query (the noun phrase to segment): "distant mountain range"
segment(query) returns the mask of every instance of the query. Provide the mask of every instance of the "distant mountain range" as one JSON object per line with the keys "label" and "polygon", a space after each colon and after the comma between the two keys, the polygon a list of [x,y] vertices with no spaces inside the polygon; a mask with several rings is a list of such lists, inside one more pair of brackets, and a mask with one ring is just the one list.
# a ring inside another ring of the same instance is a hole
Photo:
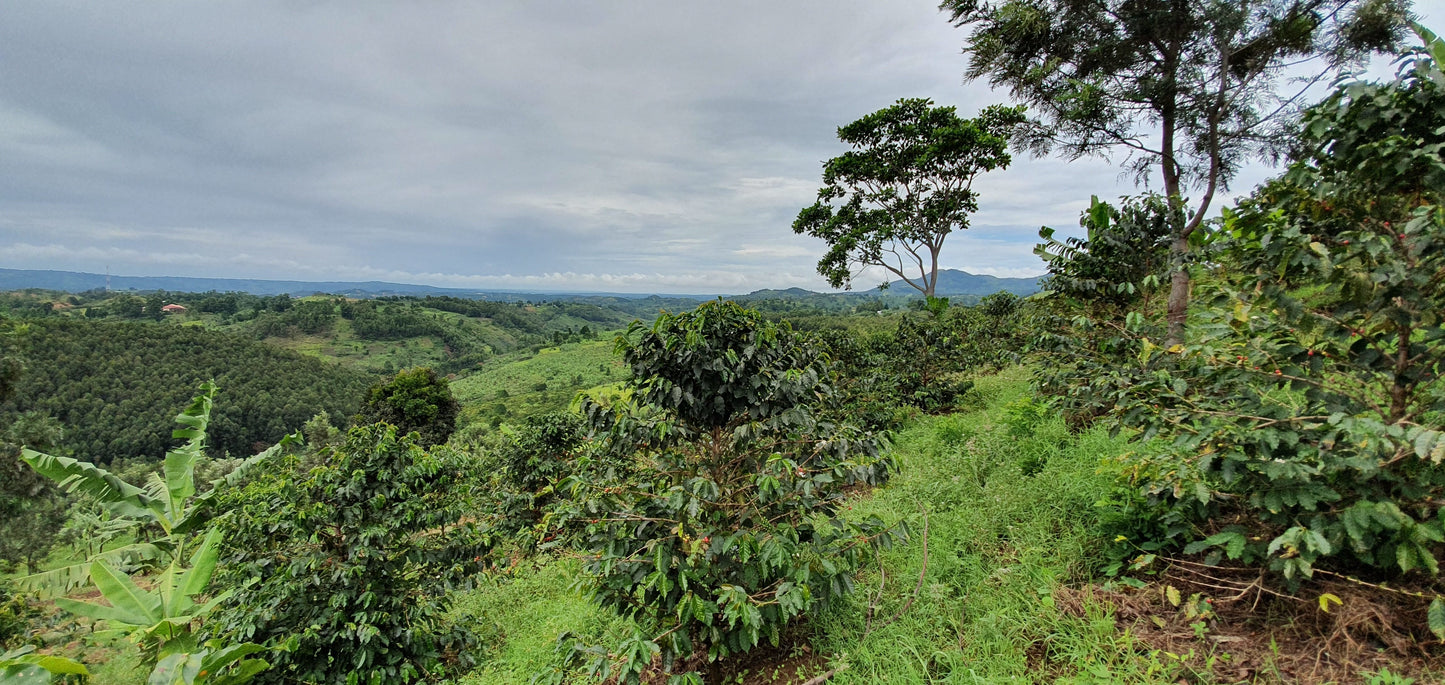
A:
{"label": "distant mountain range", "polygon": [[[37,288],[67,292],[80,292],[108,287],[117,291],[135,290],[140,291],[163,290],[179,292],[236,291],[262,295],[288,294],[298,296],[323,293],[362,297],[375,297],[391,295],[448,295],[466,298],[506,299],[531,299],[602,295],[632,299],[648,296],[635,294],[570,292],[533,292],[509,290],[476,290],[374,281],[360,282],[327,281],[323,282],[221,278],[108,276],[92,273],[46,270],[0,269],[0,291]],[[1004,290],[1021,296],[1039,291],[1038,278],[1001,278],[950,269],[940,271],[935,293],[940,296],[985,295]],[[798,288],[783,290],[761,290],[747,297],[800,298],[822,294]],[[888,295],[906,295],[918,292],[900,279],[890,284]],[[709,300],[712,295],[666,295],[686,299]]]}
{"label": "distant mountain range", "polygon": [[[580,292],[545,292],[510,290],[479,290],[374,281],[359,282],[325,281],[320,282],[254,279],[209,278],[159,276],[109,276],[91,273],[47,270],[0,269],[0,291],[36,288],[75,293],[108,287],[115,291],[146,291],[163,290],[177,292],[244,292],[259,295],[288,294],[294,296],[305,296],[320,293],[366,298],[394,295],[447,295],[464,298],[509,299],[533,299],[578,296],[606,296],[633,299],[649,296],[636,294]],[[666,295],[672,297],[706,299],[712,296],[690,296]]]}
{"label": "distant mountain range", "polygon": [[[1042,277],[1022,278],[1003,278],[987,275],[978,275],[955,269],[939,270],[935,291],[936,296],[967,295],[988,295],[1001,291],[1005,291],[1022,296],[1033,294],[1040,290],[1039,283]],[[911,286],[901,279],[890,283],[888,292],[918,292]]]}

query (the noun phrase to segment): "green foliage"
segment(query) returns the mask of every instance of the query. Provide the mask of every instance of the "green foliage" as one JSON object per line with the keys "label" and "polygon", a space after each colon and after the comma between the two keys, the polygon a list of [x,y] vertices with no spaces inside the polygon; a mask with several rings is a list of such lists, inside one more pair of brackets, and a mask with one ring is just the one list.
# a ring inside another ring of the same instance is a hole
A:
{"label": "green foliage", "polygon": [[[484,420],[495,424],[512,423],[529,416],[567,409],[578,392],[620,381],[626,374],[625,367],[609,342],[596,341],[545,348],[535,353],[521,352],[496,358],[481,369],[452,383],[452,390],[467,409],[465,413],[475,420]],[[534,391],[538,383],[546,383],[547,391]],[[580,376],[581,383],[573,382]]]}
{"label": "green foliage", "polygon": [[1007,167],[1012,159],[1007,151],[1009,139],[1024,118],[1022,107],[991,106],[972,119],[958,117],[954,107],[935,107],[930,99],[905,99],[838,129],[838,138],[854,149],[825,163],[823,181],[816,203],[802,210],[793,224],[793,232],[823,239],[830,249],[818,263],[818,271],[835,287],[851,286],[852,275],[863,265],[881,266],[932,298],[938,275],[938,254],[948,233],[968,228],[969,215],[978,210],[977,194],[970,186],[979,173]]}
{"label": "green foliage", "polygon": [[18,416],[0,435],[0,521],[4,521],[4,530],[0,537],[0,564],[9,565],[24,562],[31,573],[50,551],[66,519],[67,504],[61,491],[47,480],[37,474],[20,460],[22,445],[38,446],[43,449],[53,449],[61,439],[62,430],[54,419],[37,412],[28,412]]}
{"label": "green foliage", "polygon": [[972,387],[972,381],[958,378],[957,372],[963,370],[967,350],[960,338],[961,331],[951,324],[956,322],[939,313],[920,317],[910,316],[903,317],[885,350],[886,368],[897,401],[929,411],[950,407]]}
{"label": "green foliage", "polygon": [[[1287,121],[1304,89],[1283,85],[1291,74],[1316,72],[1314,82],[1359,63],[1372,52],[1393,50],[1409,16],[1406,0],[1324,0],[1308,3],[1273,0],[1138,3],[1133,0],[1105,0],[1083,4],[1069,0],[946,0],[941,4],[957,25],[972,28],[963,51],[970,57],[965,79],[986,79],[995,88],[1004,88],[1038,114],[1030,141],[1037,150],[1059,149],[1069,159],[1124,151],[1128,168],[1139,180],[1158,178],[1170,208],[1170,295],[1168,301],[1168,345],[1183,342],[1189,299],[1191,245],[1219,189],[1226,187],[1248,156],[1279,153],[1288,143]],[[1185,192],[1192,187],[1203,191],[1192,208],[1186,208]]]}
{"label": "green foliage", "polygon": [[[602,650],[598,667],[631,681],[660,653],[666,671],[697,653],[710,661],[750,650],[764,640],[777,644],[782,629],[797,617],[814,611],[851,592],[854,572],[872,546],[887,546],[900,532],[875,521],[847,522],[835,516],[849,485],[883,483],[890,465],[874,437],[851,427],[819,419],[815,409],[832,395],[823,360],[785,325],[774,324],[734,303],[716,300],[683,315],[662,314],[649,331],[637,326],[618,344],[635,375],[628,383],[636,402],[617,401],[606,407],[590,401],[584,406],[595,427],[605,433],[603,450],[638,460],[638,472],[628,480],[597,483],[575,478],[570,485],[584,498],[583,509],[591,518],[586,569],[595,579],[597,601],[639,622],[642,630],[617,647],[615,664]],[[579,647],[576,658],[595,653]]]}
{"label": "green foliage", "polygon": [[195,511],[192,500],[197,491],[195,484],[196,464],[205,458],[204,445],[217,385],[209,381],[201,385],[201,392],[175,420],[184,426],[173,431],[173,437],[187,440],[182,446],[166,453],[161,477],[150,486],[144,489],[125,482],[103,469],[69,457],[58,457],[26,449],[21,458],[39,473],[58,483],[69,492],[90,496],[114,514],[157,525],[166,535],[195,529],[191,518]]}
{"label": "green foliage", "polygon": [[86,677],[89,673],[85,666],[68,658],[35,654],[34,645],[28,645],[0,654],[0,681],[10,685],[48,685],[58,676],[62,678],[73,676]]}
{"label": "green foliage", "polygon": [[1138,304],[1156,293],[1169,264],[1170,209],[1164,198],[1153,194],[1135,198],[1124,198],[1118,208],[1093,197],[1089,209],[1083,213],[1080,223],[1086,230],[1085,238],[1070,237],[1061,242],[1053,238],[1054,228],[1042,227],[1039,234],[1043,242],[1033,250],[1048,265],[1049,277],[1043,288],[1053,295],[1085,301],[1096,307],[1110,306],[1124,308]]}
{"label": "green foliage", "polygon": [[97,552],[85,561],[20,578],[25,588],[49,593],[64,593],[86,582],[96,563],[127,565],[168,556],[175,560],[182,556],[190,534],[202,529],[214,512],[212,505],[219,485],[234,483],[257,464],[299,439],[291,436],[261,454],[242,462],[225,477],[211,484],[212,490],[197,496],[196,470],[206,463],[205,444],[216,385],[208,380],[188,408],[175,418],[183,427],[173,431],[173,437],[187,440],[182,446],[166,454],[161,471],[143,488],[130,484],[105,469],[67,457],[58,457],[26,449],[22,451],[22,459],[35,471],[71,493],[88,498],[116,519],[124,519],[159,530],[164,537],[154,542],[143,542]]}
{"label": "green foliage", "polygon": [[504,534],[526,549],[545,549],[576,541],[572,538],[580,531],[575,509],[562,482],[573,477],[604,477],[608,459],[596,459],[586,438],[587,428],[582,416],[574,412],[554,412],[526,418],[517,426],[504,428],[504,442],[495,451],[502,472],[485,482],[487,504],[491,507],[491,526],[494,534]]}
{"label": "green foliage", "polygon": [[1405,60],[1394,83],[1345,83],[1304,117],[1296,161],[1282,177],[1264,186],[1235,213],[1227,214],[1220,259],[1237,266],[1238,276],[1214,290],[1214,302],[1200,314],[1200,334],[1170,362],[1142,375],[1120,405],[1123,422],[1141,429],[1141,438],[1167,438],[1129,463],[1146,499],[1146,524],[1155,525],[1152,542],[1266,565],[1292,581],[1311,576],[1316,566],[1435,576],[1445,543],[1445,470],[1445,441],[1438,428],[1445,413],[1445,388],[1439,375],[1445,360],[1445,299],[1439,281],[1445,262],[1445,78],[1434,61],[1417,56]]}
{"label": "green foliage", "polygon": [[189,652],[175,652],[163,657],[149,675],[148,685],[240,685],[248,682],[270,666],[265,660],[246,658],[265,649],[256,644],[226,645],[214,640]]}
{"label": "green foliage", "polygon": [[432,368],[418,368],[401,371],[389,380],[375,384],[368,391],[355,420],[357,424],[389,423],[403,433],[418,432],[420,437],[418,444],[427,447],[444,444],[455,429],[459,405],[452,394],[447,379],[438,376]]}
{"label": "green foliage", "polygon": [[175,418],[184,427],[173,431],[173,437],[187,440],[181,447],[166,454],[162,476],[158,477],[146,488],[137,487],[90,463],[67,457],[59,457],[27,449],[22,450],[21,459],[37,473],[53,481],[68,492],[91,499],[114,517],[157,527],[167,537],[160,544],[138,543],[92,555],[87,561],[39,573],[32,568],[32,574],[22,579],[26,587],[48,593],[63,593],[85,582],[96,563],[110,561],[125,564],[158,558],[164,554],[179,554],[184,542],[181,536],[199,527],[199,509],[196,505],[194,477],[196,464],[205,458],[204,446],[216,385],[207,380],[189,407]]}
{"label": "green foliage", "polygon": [[58,448],[104,465],[118,458],[155,458],[176,444],[167,437],[171,410],[189,400],[189,389],[211,377],[227,389],[230,399],[218,408],[208,428],[214,454],[251,455],[276,442],[323,408],[334,416],[351,416],[369,380],[366,376],[230,334],[188,326],[78,320],[30,321],[24,334],[15,337],[16,354],[31,369],[19,379],[14,398],[0,404],[0,422],[26,411],[39,411],[58,419],[66,431]]}
{"label": "green foliage", "polygon": [[[158,527],[166,537],[157,544],[137,545],[124,554],[124,549],[93,555],[83,575],[69,567],[31,576],[27,580],[61,590],[69,589],[77,577],[89,577],[106,601],[105,605],[58,597],[55,605],[67,612],[105,622],[139,642],[144,663],[155,668],[150,682],[181,683],[217,682],[242,683],[267,666],[265,661],[243,658],[261,649],[255,645],[222,646],[216,642],[199,649],[192,630],[220,598],[198,605],[197,598],[205,593],[217,561],[220,532],[212,528],[189,556],[190,567],[182,566],[190,534],[200,527],[208,498],[197,498],[196,467],[206,460],[204,446],[216,385],[208,380],[188,408],[175,418],[182,426],[172,435],[187,442],[166,454],[161,472],[147,488],[136,487],[89,463],[24,449],[21,458],[38,473],[57,482],[64,489],[86,496],[115,516]],[[153,558],[163,551],[170,556],[170,564],[145,590],[110,562],[140,557]],[[202,662],[212,668],[204,677],[199,672]]]}
{"label": "green foliage", "polygon": [[1089,209],[1081,214],[1080,224],[1086,231],[1086,238],[1057,241],[1047,226],[1039,231],[1042,241],[1034,251],[1048,264],[1049,274],[1044,282],[1045,294],[1039,299],[1040,310],[1036,348],[1047,362],[1037,369],[1039,390],[1053,398],[1071,426],[1080,427],[1113,410],[1120,395],[1126,393],[1149,367],[1154,343],[1147,341],[1156,331],[1152,322],[1159,309],[1158,295],[1168,268],[1167,250],[1171,210],[1161,197],[1150,195],[1139,198],[1125,198],[1119,208],[1094,198]]}
{"label": "green foliage", "polygon": [[261,682],[375,683],[406,682],[438,677],[450,667],[465,666],[466,631],[445,626],[443,618],[450,599],[446,591],[477,571],[481,551],[470,525],[458,524],[469,508],[458,490],[465,474],[458,456],[444,451],[429,453],[390,425],[362,425],[351,430],[345,444],[335,450],[328,464],[300,473],[295,455],[273,462],[241,491],[224,495],[221,506],[230,513],[218,522],[228,541],[219,578],[232,594],[214,613],[209,633],[236,641],[256,641],[283,649],[274,654],[274,668],[257,676]]}
{"label": "green foliage", "polygon": [[251,329],[257,337],[290,337],[298,333],[305,334],[319,334],[331,328],[338,316],[336,304],[328,300],[308,300],[294,302],[281,311],[258,316],[251,324]]}
{"label": "green foliage", "polygon": [[503,451],[502,460],[511,483],[519,489],[535,493],[573,474],[577,457],[586,436],[586,424],[580,415],[568,412],[555,412],[525,419],[518,428],[512,440]]}
{"label": "green foliage", "polygon": [[[818,619],[809,643],[849,666],[827,682],[842,685],[878,683],[1063,683],[1083,674],[1096,674],[1095,683],[1163,683],[1176,681],[1165,668],[1151,672],[1150,650],[1129,631],[1120,629],[1106,602],[1085,597],[1083,617],[1064,608],[1061,589],[1085,583],[1100,545],[1099,509],[1092,504],[1111,490],[1115,473],[1099,469],[1100,461],[1128,449],[1127,441],[1098,428],[1072,436],[1060,418],[1030,393],[1026,369],[1015,367],[977,382],[984,406],[963,413],[920,417],[900,431],[893,448],[900,463],[899,475],[869,497],[850,501],[849,517],[920,521],[920,509],[928,512],[927,542],[917,524],[910,544],[882,553],[879,568],[865,568],[857,582],[861,592]],[[1040,471],[1030,477],[1018,463],[1022,449],[1039,457]],[[1021,439],[1010,431],[1015,426],[1029,434]],[[1038,646],[1047,644],[1047,655],[1041,657]]]}
{"label": "green foliage", "polygon": [[193,629],[225,595],[214,598],[204,604],[197,605],[198,596],[206,592],[217,561],[219,531],[212,530],[192,555],[190,568],[181,567],[179,557],[145,590],[102,560],[94,561],[89,574],[108,604],[83,602],[65,598],[55,599],[57,607],[74,614],[105,622],[116,631],[125,632],[140,645],[143,664],[152,668],[148,682],[184,685],[207,683],[240,685],[270,666],[265,660],[246,658],[266,649],[256,644],[225,645],[215,639],[199,646]]}
{"label": "green foliage", "polygon": [[911,407],[930,412],[951,411],[967,398],[974,382],[968,376],[989,372],[1016,362],[1029,345],[1034,323],[1031,304],[1008,293],[998,293],[982,299],[975,307],[949,307],[947,299],[934,298],[924,301],[925,313],[903,315],[892,332],[854,335],[836,331],[819,337],[839,363],[840,377],[837,382],[844,414],[872,429],[896,428],[900,407]]}
{"label": "green foliage", "polygon": [[37,617],[40,612],[34,608],[26,595],[16,589],[8,578],[0,578],[0,650],[6,650],[17,645],[26,636],[31,618]]}

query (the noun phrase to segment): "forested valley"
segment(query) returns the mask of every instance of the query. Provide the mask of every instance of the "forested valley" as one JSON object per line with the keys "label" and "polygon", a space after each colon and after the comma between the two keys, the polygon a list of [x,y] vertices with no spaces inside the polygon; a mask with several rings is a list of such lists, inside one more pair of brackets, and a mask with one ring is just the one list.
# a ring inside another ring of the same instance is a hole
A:
{"label": "forested valley", "polygon": [[[838,287],[850,285],[858,263],[911,252],[919,271],[882,261],[917,293],[826,295],[767,291],[732,299],[574,297],[501,302],[445,297],[254,296],[243,293],[9,292],[0,302],[0,683],[977,683],[1436,683],[1445,679],[1445,223],[1445,42],[1391,3],[1341,3],[1328,16],[1268,3],[1120,22],[1116,12],[1045,3],[944,3],[966,38],[973,70],[1028,106],[988,106],[970,120],[925,99],[906,99],[837,129],[850,151],[825,163],[817,203],[800,209],[792,230],[827,242],[818,272]],[[978,205],[973,176],[1004,171],[1016,152],[1086,154],[1119,142],[1120,120],[1167,100],[1156,118],[1178,149],[1133,151],[1133,163],[1164,178],[1164,192],[1089,202],[1074,238],[1044,226],[1035,250],[1048,272],[1039,293],[946,299],[926,258]],[[1311,57],[1333,74],[1380,50],[1395,57],[1392,79],[1340,78],[1298,111],[1262,126],[1277,103],[1271,80]],[[1214,197],[1246,154],[1280,154],[1285,169],[1233,202]],[[1156,79],[1171,61],[1145,59],[1157,48],[1198,68]]]}

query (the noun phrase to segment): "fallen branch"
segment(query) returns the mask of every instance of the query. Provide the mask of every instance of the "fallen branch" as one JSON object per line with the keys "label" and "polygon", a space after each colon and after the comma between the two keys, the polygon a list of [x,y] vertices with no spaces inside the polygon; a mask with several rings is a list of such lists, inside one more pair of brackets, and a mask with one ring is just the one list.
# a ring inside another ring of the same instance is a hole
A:
{"label": "fallen branch", "polygon": [[847,669],[847,665],[843,665],[829,670],[802,683],[801,685],[821,685],[829,680],[833,676]]}

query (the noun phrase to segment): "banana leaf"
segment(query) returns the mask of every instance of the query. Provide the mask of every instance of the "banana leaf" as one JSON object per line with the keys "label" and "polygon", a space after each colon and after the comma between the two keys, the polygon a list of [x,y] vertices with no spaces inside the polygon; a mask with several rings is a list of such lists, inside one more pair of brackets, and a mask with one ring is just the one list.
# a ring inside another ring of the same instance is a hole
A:
{"label": "banana leaf", "polygon": [[168,553],[162,546],[152,543],[135,543],[99,553],[83,562],[17,578],[15,580],[18,587],[43,599],[58,597],[85,585],[90,579],[91,563],[97,560],[103,560],[119,566],[132,565],[140,562],[160,559]]}
{"label": "banana leaf", "polygon": [[165,510],[165,504],[148,496],[143,490],[125,482],[107,471],[91,464],[67,457],[58,457],[23,448],[21,458],[37,472],[55,481],[69,492],[79,492],[93,497],[103,506],[117,516],[146,520],[159,521]]}

